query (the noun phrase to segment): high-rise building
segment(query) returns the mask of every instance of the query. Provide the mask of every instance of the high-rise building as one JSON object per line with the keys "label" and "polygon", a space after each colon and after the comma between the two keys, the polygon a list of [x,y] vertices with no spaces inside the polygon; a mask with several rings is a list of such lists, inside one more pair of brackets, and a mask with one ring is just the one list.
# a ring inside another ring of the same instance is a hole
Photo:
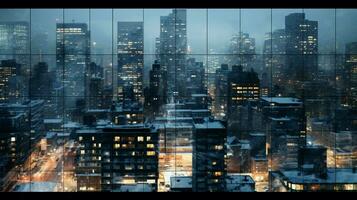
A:
{"label": "high-rise building", "polygon": [[160,108],[166,101],[165,97],[166,97],[165,93],[167,92],[166,87],[166,71],[162,70],[161,66],[156,60],[155,62],[152,66],[152,71],[151,69],[149,73],[150,79],[150,84],[148,98],[147,100],[149,108],[152,112],[153,116],[155,116],[159,113],[160,109]]}
{"label": "high-rise building", "polygon": [[77,135],[80,146],[78,150],[78,161],[76,169],[78,180],[78,191],[116,191],[125,192],[129,191],[146,192],[157,191],[158,167],[158,134],[156,128],[143,125],[130,125],[128,126],[113,126],[82,129],[77,131]]}
{"label": "high-rise building", "polygon": [[1,107],[0,110],[0,132],[1,130],[0,139],[0,191],[5,191],[11,188],[13,182],[18,176],[25,161],[30,154],[30,123],[26,114],[21,112],[15,113],[10,111],[5,107]]}
{"label": "high-rise building", "polygon": [[[285,51],[286,45],[286,35],[284,29],[278,29],[268,33],[267,32],[263,47],[263,59],[264,65],[263,70],[268,76],[268,85],[271,90],[270,85],[278,85],[280,86],[284,84],[285,76],[284,78],[286,68],[285,70],[286,49]],[[280,91],[268,91],[271,92],[277,93]]]}
{"label": "high-rise building", "polygon": [[192,173],[193,181],[192,179],[193,191],[198,192],[212,192],[225,191],[226,187],[226,175],[227,173],[225,157],[226,153],[226,146],[227,130],[221,122],[210,119],[206,119],[200,123],[195,123],[194,126],[193,140]]}
{"label": "high-rise building", "polygon": [[286,73],[293,77],[293,81],[298,81],[300,82],[317,78],[318,66],[318,56],[317,58],[318,50],[318,22],[309,20],[305,18],[305,13],[293,13],[285,16],[285,23],[286,45],[286,69],[287,69]]}
{"label": "high-rise building", "polygon": [[73,108],[77,100],[83,98],[84,96],[88,96],[88,88],[89,76],[88,67],[90,60],[90,33],[87,24],[83,23],[58,23],[56,29],[56,51],[57,73],[57,81],[64,86],[64,96],[72,98],[65,98],[66,109]]}
{"label": "high-rise building", "polygon": [[124,101],[125,95],[124,93],[131,89],[134,95],[134,99],[130,99],[143,103],[143,63],[144,59],[143,50],[144,46],[143,39],[144,41],[143,28],[143,22],[118,22],[117,50],[118,58],[118,86],[117,90],[119,101]]}
{"label": "high-rise building", "polygon": [[186,71],[186,84],[187,82],[186,90],[186,94],[187,96],[191,96],[193,94],[207,94],[206,80],[205,75],[205,69],[202,62],[198,62],[193,58],[189,58],[188,60],[187,58]]}
{"label": "high-rise building", "polygon": [[228,110],[228,114],[234,111],[238,106],[242,105],[246,102],[252,100],[258,100],[260,96],[260,81],[258,77],[257,73],[252,70],[250,71],[243,71],[242,66],[232,66],[232,70],[228,76],[228,87],[227,96],[228,100],[227,102]]}
{"label": "high-rise building", "polygon": [[52,90],[53,80],[54,82],[52,75],[53,74],[48,71],[48,64],[44,62],[40,62],[34,66],[31,75],[32,75],[30,79],[30,98],[33,99],[48,99],[46,98],[52,96]]}
{"label": "high-rise building", "polygon": [[353,43],[349,43],[346,45],[345,60],[345,66],[347,73],[347,80],[348,102],[349,105],[355,108],[357,108],[357,42],[351,42]]}
{"label": "high-rise building", "polygon": [[248,33],[239,32],[238,34],[233,35],[233,37],[231,38],[229,50],[231,55],[235,55],[230,58],[230,65],[241,65],[245,68],[252,68],[253,63],[256,57],[256,55],[255,38],[250,37]]}
{"label": "high-rise building", "polygon": [[17,63],[18,63],[28,68],[30,63],[28,55],[30,52],[30,32],[29,23],[27,22],[15,21],[17,22],[0,22],[0,60],[5,59],[15,59]]}
{"label": "high-rise building", "polygon": [[23,79],[21,67],[23,66],[19,64],[14,60],[2,60],[0,66],[0,102],[21,102],[24,97],[26,96],[25,94],[25,90],[26,88]]}
{"label": "high-rise building", "polygon": [[91,77],[89,81],[89,95],[87,99],[89,109],[101,109],[103,106],[103,92],[104,88],[103,82],[104,82],[103,78],[99,77]]}
{"label": "high-rise building", "polygon": [[298,149],[306,144],[306,120],[303,102],[299,99],[286,97],[262,97],[260,101],[259,110],[261,110],[263,117],[263,121],[266,125],[267,147],[272,170],[283,169],[281,168],[290,169],[296,169],[298,165]]}
{"label": "high-rise building", "polygon": [[222,119],[227,116],[227,106],[228,86],[228,76],[229,72],[230,72],[227,64],[222,64],[220,68],[216,70],[215,77],[215,90],[214,107],[213,112],[214,116],[218,118],[218,119]]}
{"label": "high-rise building", "polygon": [[160,54],[160,63],[163,70],[167,71],[167,94],[167,98],[171,99],[175,96],[185,96],[185,71],[187,48],[187,24],[186,20],[187,16],[187,12],[186,9],[173,9],[172,13],[167,16],[160,16],[160,46],[159,50]]}

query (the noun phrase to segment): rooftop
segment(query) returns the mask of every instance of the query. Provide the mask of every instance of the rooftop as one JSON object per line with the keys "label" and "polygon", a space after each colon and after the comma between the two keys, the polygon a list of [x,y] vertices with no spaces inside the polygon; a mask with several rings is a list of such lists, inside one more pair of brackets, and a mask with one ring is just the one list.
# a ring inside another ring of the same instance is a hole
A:
{"label": "rooftop", "polygon": [[122,185],[118,188],[113,190],[113,192],[153,192],[154,190],[153,186],[149,184],[142,183],[138,183],[136,184],[124,184]]}
{"label": "rooftop", "polygon": [[171,189],[188,189],[192,188],[192,177],[190,176],[173,176],[175,177],[170,177],[170,181]]}
{"label": "rooftop", "polygon": [[332,183],[330,184],[339,183],[357,183],[357,173],[354,173],[352,169],[335,169],[331,168],[327,170],[327,177],[328,178],[324,179],[317,177],[313,174],[304,174],[300,172],[302,171],[296,170],[282,171],[283,176],[293,183]]}
{"label": "rooftop", "polygon": [[270,103],[283,104],[294,104],[299,105],[303,103],[298,99],[296,98],[286,97],[262,97],[261,99],[265,101]]}
{"label": "rooftop", "polygon": [[23,183],[16,186],[15,187],[14,191],[17,192],[52,192],[54,191],[57,184],[58,183],[52,182],[31,182],[29,183]]}
{"label": "rooftop", "polygon": [[194,126],[196,129],[223,129],[225,128],[221,122],[219,121],[207,121],[203,123],[195,123]]}
{"label": "rooftop", "polygon": [[226,180],[226,188],[228,192],[254,192],[255,190],[255,183],[251,176],[247,175],[237,174],[228,174]]}
{"label": "rooftop", "polygon": [[47,124],[62,123],[63,120],[61,119],[44,119],[44,123]]}

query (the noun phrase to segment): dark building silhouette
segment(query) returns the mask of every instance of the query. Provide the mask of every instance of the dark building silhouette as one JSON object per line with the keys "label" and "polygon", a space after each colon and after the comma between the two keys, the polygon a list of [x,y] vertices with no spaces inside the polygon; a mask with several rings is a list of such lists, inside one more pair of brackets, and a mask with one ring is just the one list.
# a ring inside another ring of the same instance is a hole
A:
{"label": "dark building silhouette", "polygon": [[305,13],[292,13],[285,17],[286,48],[286,69],[287,69],[286,73],[291,75],[293,80],[301,82],[308,80],[312,80],[317,78],[318,66],[317,60],[318,48],[318,22],[309,20],[305,18]]}
{"label": "dark building silhouette", "polygon": [[226,174],[227,176],[225,157],[227,149],[225,144],[227,136],[227,129],[218,121],[214,121],[211,119],[207,119],[205,120],[194,124],[193,139],[192,175],[193,177],[192,183],[194,192],[212,192],[225,191],[226,187]]}

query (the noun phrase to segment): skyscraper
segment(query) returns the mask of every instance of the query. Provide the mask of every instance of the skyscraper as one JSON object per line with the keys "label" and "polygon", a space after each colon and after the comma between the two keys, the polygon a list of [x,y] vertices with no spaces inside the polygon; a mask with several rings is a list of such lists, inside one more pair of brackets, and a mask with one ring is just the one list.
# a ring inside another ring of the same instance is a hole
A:
{"label": "skyscraper", "polygon": [[353,107],[357,109],[357,42],[351,42],[353,43],[348,43],[346,46],[345,61],[345,65],[347,77],[348,104]]}
{"label": "skyscraper", "polygon": [[166,81],[165,83],[166,77],[166,72],[162,70],[161,66],[156,60],[155,62],[152,66],[152,71],[151,69],[149,74],[150,78],[150,84],[148,98],[147,100],[149,104],[149,108],[152,112],[153,116],[155,116],[159,113],[160,109],[160,107],[164,104],[165,100],[164,98],[165,96],[164,92],[166,92]]}
{"label": "skyscraper", "polygon": [[54,78],[50,75],[52,75],[48,70],[48,64],[44,62],[39,62],[39,63],[35,65],[31,74],[32,75],[30,79],[30,98],[33,99],[44,99],[48,97],[52,96],[52,78]]}
{"label": "skyscraper", "polygon": [[67,108],[74,107],[76,100],[88,95],[88,81],[89,83],[88,75],[89,77],[88,67],[90,60],[90,33],[87,24],[83,23],[58,23],[56,30],[56,51],[57,73],[57,81],[64,86],[64,97],[74,97],[72,98],[66,98],[65,103]]}
{"label": "skyscraper", "polygon": [[144,46],[143,39],[143,22],[118,22],[117,55],[118,53],[118,86],[117,90],[119,101],[124,101],[125,91],[130,91],[134,93],[134,99],[129,100],[138,101],[143,103],[143,57],[144,59],[143,50]]}
{"label": "skyscraper", "polygon": [[227,64],[222,64],[220,69],[217,69],[215,75],[215,92],[214,111],[214,116],[219,118],[220,119],[226,117],[227,113],[228,83],[228,76],[229,72],[230,72]]}
{"label": "skyscraper", "polygon": [[174,9],[172,13],[167,16],[161,16],[160,21],[160,46],[159,50],[160,54],[160,63],[163,69],[167,71],[167,96],[169,100],[175,96],[185,96],[185,69],[187,49],[187,25],[186,18],[187,16],[186,9]]}
{"label": "skyscraper", "polygon": [[230,65],[241,65],[245,68],[251,68],[255,59],[256,55],[254,54],[256,53],[255,49],[255,38],[249,37],[251,36],[247,33],[240,32],[237,34],[233,35],[230,42],[230,46],[229,48],[230,54],[235,55],[230,58]]}
{"label": "skyscraper", "polygon": [[192,183],[194,192],[212,192],[225,191],[226,185],[226,164],[225,157],[227,149],[225,144],[227,135],[227,130],[220,121],[215,121],[211,119],[206,119],[200,123],[194,123],[193,141],[192,172],[193,179]]}
{"label": "skyscraper", "polygon": [[21,101],[21,97],[24,97],[24,89],[25,91],[24,85],[22,80],[21,65],[19,64],[14,60],[2,60],[0,66],[0,102],[7,102],[11,101],[12,102]]}
{"label": "skyscraper", "polygon": [[113,126],[82,129],[77,131],[78,139],[80,146],[77,156],[79,161],[77,166],[78,188],[79,191],[116,191],[123,192],[132,191],[143,192],[147,191],[151,192],[157,190],[158,168],[158,131],[153,127],[146,126],[142,125]]}
{"label": "skyscraper", "polygon": [[317,78],[318,66],[317,60],[318,46],[318,22],[309,20],[305,18],[305,13],[293,13],[285,17],[286,48],[287,62],[286,60],[287,73],[293,76],[294,81],[298,81],[300,82]]}
{"label": "skyscraper", "polygon": [[4,59],[3,56],[6,56],[6,59],[15,59],[17,63],[18,63],[24,66],[29,67],[29,57],[26,55],[30,53],[30,39],[29,22],[0,22],[0,59]]}
{"label": "skyscraper", "polygon": [[276,85],[274,84],[280,85],[284,83],[285,77],[284,78],[285,72],[285,62],[286,55],[285,57],[286,49],[286,37],[285,30],[283,29],[278,29],[268,33],[267,32],[263,47],[263,59],[264,65],[263,70],[268,76],[268,81],[269,85],[272,84]]}
{"label": "skyscraper", "polygon": [[259,85],[260,87],[260,81],[256,72],[252,71],[243,71],[242,66],[232,66],[232,70],[229,74],[228,77],[228,92],[227,96],[228,100],[227,102],[228,106],[228,115],[232,112],[239,106],[250,100],[258,100],[260,96],[260,90]]}

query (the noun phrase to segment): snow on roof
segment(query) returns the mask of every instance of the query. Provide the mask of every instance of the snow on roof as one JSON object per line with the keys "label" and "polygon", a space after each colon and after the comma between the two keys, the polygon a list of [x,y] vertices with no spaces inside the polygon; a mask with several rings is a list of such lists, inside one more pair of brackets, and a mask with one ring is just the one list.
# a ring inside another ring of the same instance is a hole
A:
{"label": "snow on roof", "polygon": [[328,169],[327,173],[327,177],[328,178],[324,179],[317,177],[313,174],[304,174],[297,170],[286,171],[282,171],[282,173],[285,177],[289,179],[290,182],[295,183],[332,183],[330,184],[337,183],[357,183],[357,173],[353,173],[353,169]]}
{"label": "snow on roof", "polygon": [[170,187],[173,189],[179,189],[188,188],[192,188],[192,177],[188,176],[173,176],[175,177],[170,177]]}
{"label": "snow on roof", "polygon": [[62,119],[44,119],[44,123],[46,124],[47,122],[47,124],[52,123],[62,123]]}
{"label": "snow on roof", "polygon": [[300,100],[296,98],[286,97],[264,97],[260,98],[263,99],[263,100],[271,103],[284,104],[301,104],[301,101]]}
{"label": "snow on roof", "polygon": [[136,184],[124,184],[122,185],[118,188],[113,190],[113,192],[150,192],[154,191],[154,188],[149,184],[142,183],[138,183]]}
{"label": "snow on roof", "polygon": [[210,122],[199,123],[195,123],[194,125],[196,129],[223,129],[225,128],[221,122],[217,121],[208,121]]}
{"label": "snow on roof", "polygon": [[58,183],[52,182],[32,182],[28,183],[23,183],[16,186],[15,187],[14,191],[17,192],[53,192],[57,184]]}

